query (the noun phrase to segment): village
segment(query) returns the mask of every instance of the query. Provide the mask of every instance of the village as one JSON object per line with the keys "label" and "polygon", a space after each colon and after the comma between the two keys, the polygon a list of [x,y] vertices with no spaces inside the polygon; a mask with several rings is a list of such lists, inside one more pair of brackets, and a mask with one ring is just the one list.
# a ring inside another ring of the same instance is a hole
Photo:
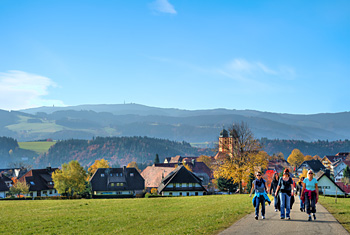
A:
{"label": "village", "polygon": [[[204,158],[203,160],[203,156],[197,157],[183,157],[179,155],[167,158],[162,163],[157,162],[141,171],[134,167],[126,166],[118,168],[99,168],[88,178],[88,182],[91,187],[91,198],[123,198],[144,197],[145,195],[160,196],[199,196],[217,194],[221,194],[238,193],[240,189],[236,186],[234,190],[227,189],[223,190],[217,186],[217,178],[214,177],[213,166],[228,154],[229,148],[225,147],[232,145],[232,136],[224,129],[220,132],[218,151],[216,155]],[[295,183],[299,182],[299,178],[309,170],[315,172],[318,183],[319,190],[321,195],[346,196],[350,194],[350,188],[349,183],[344,180],[344,170],[350,167],[350,152],[342,152],[332,156],[316,157],[310,160],[303,161],[297,168],[293,168],[285,159],[275,158],[269,158],[266,169],[258,169],[263,171],[263,177],[270,186],[274,172],[280,173],[287,168],[292,172],[292,177]],[[0,198],[12,198],[17,197],[34,199],[43,198],[58,197],[62,196],[57,190],[52,175],[58,168],[48,167],[44,169],[33,169],[23,173],[21,169],[0,169]],[[16,195],[11,194],[11,188],[18,182],[25,183],[28,187],[28,191],[23,194],[19,193]],[[242,192],[246,194],[249,190],[248,187],[249,182],[242,182]]]}

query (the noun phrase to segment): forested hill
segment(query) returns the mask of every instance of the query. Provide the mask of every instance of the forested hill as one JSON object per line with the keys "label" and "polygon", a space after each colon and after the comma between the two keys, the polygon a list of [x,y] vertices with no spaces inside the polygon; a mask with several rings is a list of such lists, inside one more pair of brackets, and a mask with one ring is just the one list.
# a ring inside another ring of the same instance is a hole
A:
{"label": "forested hill", "polygon": [[323,141],[319,140],[320,141],[309,142],[298,140],[270,140],[263,137],[260,141],[263,146],[266,152],[271,155],[275,153],[282,152],[286,160],[291,153],[293,149],[298,149],[305,155],[310,155],[312,156],[317,155],[321,157],[328,155],[334,155],[340,152],[350,152],[350,140],[327,141]]}
{"label": "forested hill", "polygon": [[142,137],[98,137],[92,140],[69,140],[59,141],[49,149],[48,153],[40,155],[35,162],[35,167],[44,167],[48,166],[57,167],[72,160],[78,160],[83,166],[90,166],[97,159],[103,158],[109,161],[112,165],[117,166],[126,165],[132,161],[143,164],[152,163],[157,153],[162,161],[167,157],[172,157],[177,155],[186,156],[214,155],[211,149],[193,148],[189,143],[172,141],[161,139]]}
{"label": "forested hill", "polygon": [[11,167],[16,163],[23,162],[32,162],[30,161],[38,155],[33,151],[23,149],[19,148],[18,142],[14,139],[9,137],[0,137],[0,169]]}

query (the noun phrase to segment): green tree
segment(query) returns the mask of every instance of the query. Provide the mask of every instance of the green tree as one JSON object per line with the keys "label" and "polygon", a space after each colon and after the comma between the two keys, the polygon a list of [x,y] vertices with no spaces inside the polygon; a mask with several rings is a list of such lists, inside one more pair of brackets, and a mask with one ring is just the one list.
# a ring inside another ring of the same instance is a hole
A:
{"label": "green tree", "polygon": [[342,181],[345,185],[349,185],[350,183],[350,170],[349,166],[346,166],[346,167],[343,172],[343,177]]}
{"label": "green tree", "polygon": [[154,164],[160,163],[159,155],[157,153],[154,160]]}
{"label": "green tree", "polygon": [[21,194],[28,194],[29,192],[29,185],[25,182],[17,181],[10,189],[10,193],[13,195],[17,195],[19,198]]}
{"label": "green tree", "polygon": [[83,167],[80,165],[78,161],[74,160],[66,164],[65,162],[62,166],[62,170],[58,169],[52,174],[52,178],[54,182],[55,188],[60,194],[64,194],[68,196],[72,196],[76,194],[84,192],[86,188],[86,180],[87,174]]}
{"label": "green tree", "polygon": [[230,192],[231,193],[236,191],[238,187],[238,184],[233,182],[235,181],[232,179],[219,178],[217,181],[217,185],[219,190],[222,191]]}
{"label": "green tree", "polygon": [[230,134],[232,138],[232,141],[228,141],[228,143],[223,146],[227,154],[224,158],[219,160],[216,164],[216,168],[214,170],[214,177],[218,179],[221,177],[227,179],[233,179],[235,183],[239,184],[240,193],[243,193],[242,186],[242,182],[248,182],[250,174],[254,174],[255,172],[266,168],[268,163],[267,154],[259,152],[262,148],[258,140],[254,138],[254,136],[252,132],[246,123],[242,122],[241,124],[236,125],[234,124],[230,130]]}
{"label": "green tree", "polygon": [[249,180],[248,180],[246,192],[247,190],[248,194],[251,190],[253,181],[255,180],[255,175],[251,173],[249,176]]}
{"label": "green tree", "polygon": [[303,155],[299,149],[294,149],[289,156],[287,160],[292,166],[297,167],[301,165],[304,161],[305,156]]}

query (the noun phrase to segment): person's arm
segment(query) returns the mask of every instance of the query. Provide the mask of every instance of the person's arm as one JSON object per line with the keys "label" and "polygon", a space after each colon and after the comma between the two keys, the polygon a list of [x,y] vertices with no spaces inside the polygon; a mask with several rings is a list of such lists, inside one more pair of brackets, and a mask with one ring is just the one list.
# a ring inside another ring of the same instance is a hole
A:
{"label": "person's arm", "polygon": [[316,192],[316,197],[318,200],[319,194],[319,192],[318,183],[315,184]]}
{"label": "person's arm", "polygon": [[271,181],[270,189],[269,190],[269,194],[272,195],[272,193],[273,183]]}
{"label": "person's arm", "polygon": [[300,196],[302,196],[304,193],[305,187],[306,189],[306,185],[303,181],[302,184],[303,186],[302,191]]}
{"label": "person's arm", "polygon": [[252,195],[252,193],[255,187],[253,182],[252,185],[251,191],[249,196],[251,197]]}
{"label": "person's arm", "polygon": [[292,179],[291,190],[292,188],[291,192],[291,196],[294,196],[294,192],[295,188],[294,186],[294,182]]}
{"label": "person's arm", "polygon": [[277,197],[279,189],[280,189],[280,185],[278,185],[276,190],[275,195]]}

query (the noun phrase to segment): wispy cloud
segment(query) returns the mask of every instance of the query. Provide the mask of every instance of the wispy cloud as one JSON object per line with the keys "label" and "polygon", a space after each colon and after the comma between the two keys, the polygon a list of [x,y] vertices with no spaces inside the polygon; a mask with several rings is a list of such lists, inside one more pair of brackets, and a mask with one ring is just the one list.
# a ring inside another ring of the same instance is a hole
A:
{"label": "wispy cloud", "polygon": [[282,66],[273,69],[261,62],[251,62],[240,58],[236,58],[228,63],[217,70],[220,74],[237,80],[244,81],[250,81],[254,80],[256,81],[260,81],[267,78],[274,78],[278,79],[289,80],[294,79],[295,75],[295,72],[293,68],[286,66]]}
{"label": "wispy cloud", "polygon": [[28,108],[42,106],[52,106],[50,105],[64,106],[63,102],[59,100],[55,100],[43,99],[44,96],[48,95],[48,87],[57,87],[57,84],[55,83],[49,78],[42,76],[28,73],[21,71],[12,70],[4,73],[0,73],[0,109],[13,110],[23,109]]}
{"label": "wispy cloud", "polygon": [[172,4],[167,0],[156,0],[150,4],[151,9],[157,12],[172,14],[177,14],[177,12]]}

